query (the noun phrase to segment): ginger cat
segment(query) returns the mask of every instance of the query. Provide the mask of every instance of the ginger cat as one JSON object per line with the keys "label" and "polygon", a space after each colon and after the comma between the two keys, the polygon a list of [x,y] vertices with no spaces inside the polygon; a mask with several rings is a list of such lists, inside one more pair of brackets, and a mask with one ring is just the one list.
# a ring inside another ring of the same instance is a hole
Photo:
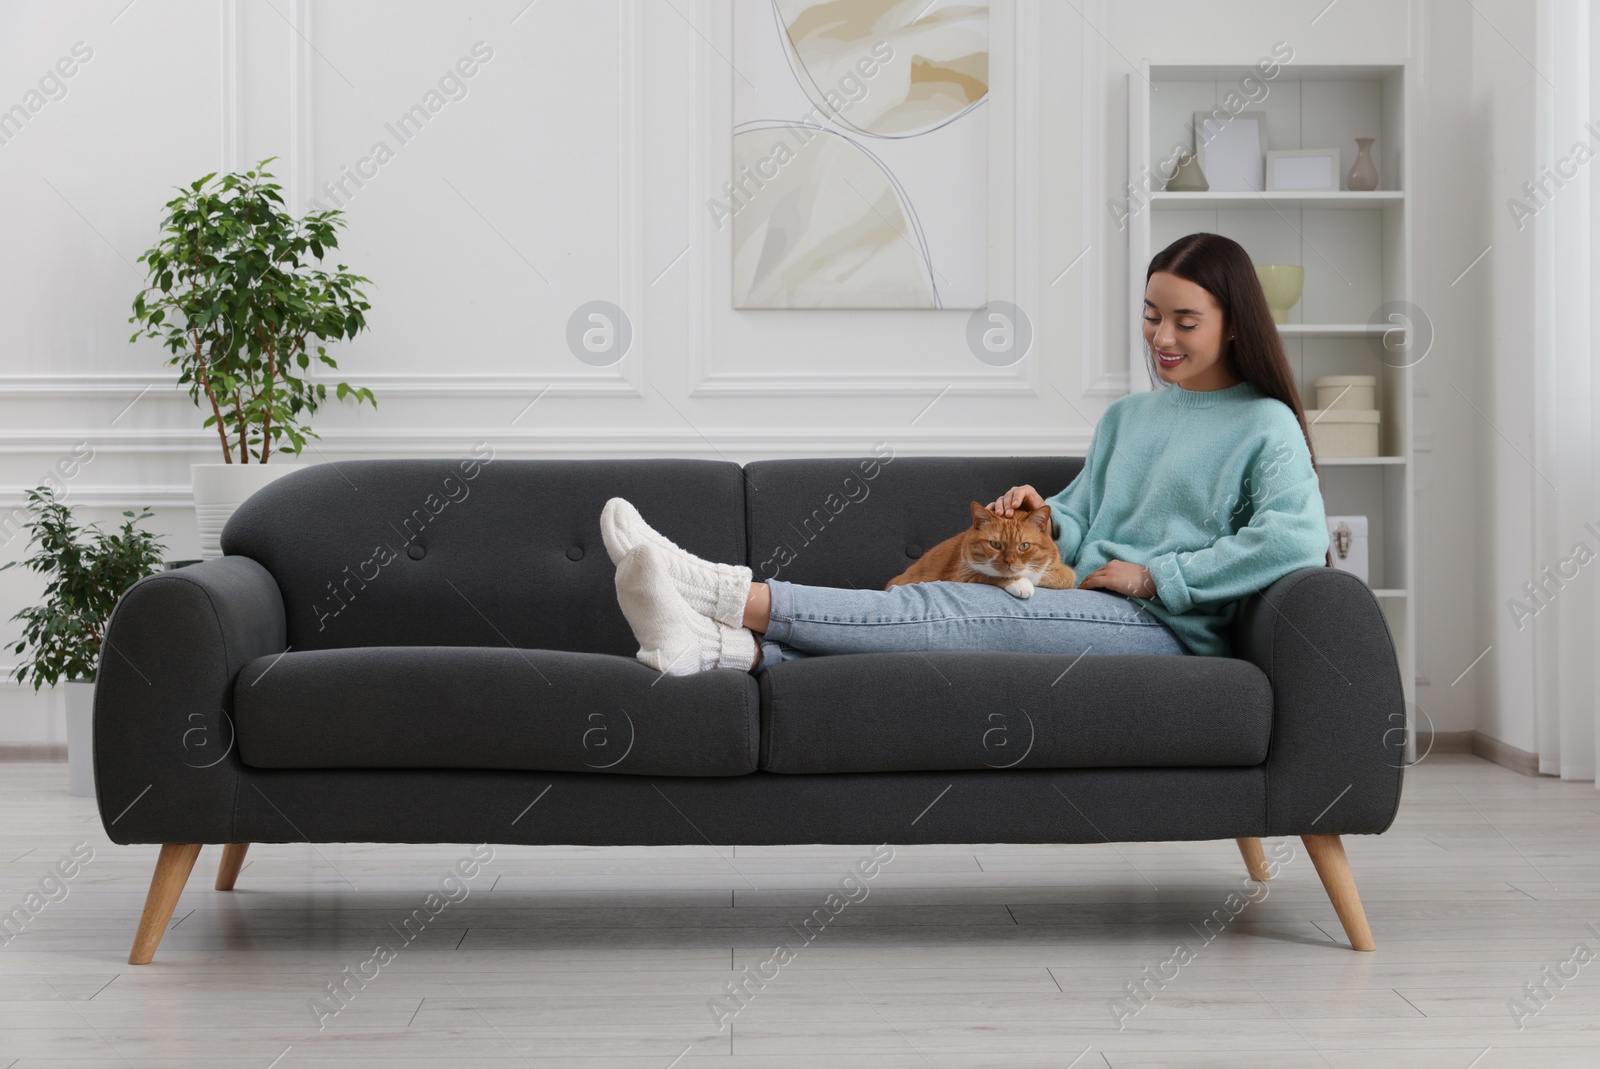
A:
{"label": "ginger cat", "polygon": [[971,504],[973,526],[933,547],[884,587],[934,581],[976,582],[999,586],[1017,598],[1031,598],[1036,587],[1067,589],[1076,587],[1076,573],[1062,562],[1057,544],[1052,536],[1049,506],[1003,518],[973,500]]}

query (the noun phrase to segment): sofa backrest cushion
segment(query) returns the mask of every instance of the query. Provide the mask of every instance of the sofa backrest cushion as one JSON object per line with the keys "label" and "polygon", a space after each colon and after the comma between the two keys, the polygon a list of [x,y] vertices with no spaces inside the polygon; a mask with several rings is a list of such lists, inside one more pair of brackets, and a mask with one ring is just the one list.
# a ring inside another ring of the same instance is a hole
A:
{"label": "sofa backrest cushion", "polygon": [[895,457],[891,449],[882,447],[869,458],[758,461],[745,466],[750,560],[755,578],[879,590],[929,548],[971,526],[970,501],[986,505],[1015,485],[1031,484],[1046,498],[1069,485],[1083,465],[1082,457]]}
{"label": "sofa backrest cushion", "polygon": [[600,536],[599,513],[609,497],[624,496],[661,532],[691,552],[715,561],[738,562],[746,559],[743,475],[734,463],[691,459],[557,460],[493,459],[492,450],[460,460],[408,459],[314,464],[285,476],[253,495],[232,515],[221,536],[224,553],[252,557],[272,574],[284,596],[288,644],[296,651],[370,646],[502,646],[634,655],[638,647],[616,601],[613,566]]}

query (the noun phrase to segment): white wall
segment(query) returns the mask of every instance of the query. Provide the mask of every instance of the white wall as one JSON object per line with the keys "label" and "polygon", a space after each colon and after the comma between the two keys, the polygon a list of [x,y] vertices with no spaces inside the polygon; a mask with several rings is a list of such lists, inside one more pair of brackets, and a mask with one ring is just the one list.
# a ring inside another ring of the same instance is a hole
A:
{"label": "white wall", "polygon": [[[729,153],[729,4],[720,0],[400,2],[106,0],[88,5],[0,5],[0,107],[9,106],[80,40],[94,55],[0,152],[0,197],[10,209],[0,268],[0,492],[7,508],[76,442],[90,442],[96,457],[72,482],[69,498],[95,517],[150,503],[176,557],[196,555],[186,467],[216,449],[152,343],[128,344],[127,308],[141,280],[132,260],[152,242],[170,186],[270,155],[298,205],[385,139],[396,152],[348,201],[349,228],[338,260],[373,278],[371,331],[337,353],[348,380],[375,388],[379,409],[326,409],[315,459],[456,453],[487,437],[503,455],[768,457],[860,453],[882,438],[904,453],[1081,454],[1103,406],[1125,388],[1127,254],[1106,203],[1125,180],[1126,76],[1139,58],[1251,61],[1285,39],[1302,62],[1425,58],[1429,87],[1419,152],[1418,291],[1439,339],[1419,371],[1420,702],[1439,731],[1484,727],[1527,748],[1515,714],[1495,705],[1517,695],[1514,665],[1482,663],[1455,688],[1448,683],[1492,639],[1488,593],[1517,551],[1527,480],[1453,386],[1498,422],[1526,398],[1515,361],[1487,361],[1528,335],[1511,292],[1526,264],[1497,250],[1455,287],[1449,281],[1489,240],[1495,188],[1522,177],[1528,148],[1517,118],[1532,101],[1508,51],[1464,4],[1345,0],[1334,5],[1160,0],[995,0],[991,113],[991,296],[1013,300],[1033,318],[1035,350],[1010,369],[980,364],[964,346],[965,313],[732,312],[728,306],[727,240],[704,207],[723,181]],[[613,300],[630,315],[636,342],[620,366],[594,369],[566,351],[565,322],[580,303]],[[384,130],[480,40],[494,55],[408,145]],[[0,743],[61,740],[60,714],[46,697],[0,689]],[[1512,38],[1531,36],[1531,2],[1478,4]],[[27,603],[39,584],[16,571],[0,574],[0,617]]]}
{"label": "white wall", "polygon": [[1473,89],[1471,125],[1462,133],[1473,149],[1459,177],[1479,190],[1482,221],[1476,224],[1478,248],[1493,248],[1461,286],[1470,286],[1478,311],[1472,322],[1480,338],[1476,353],[1482,385],[1469,393],[1483,414],[1469,414],[1476,421],[1473,471],[1480,474],[1475,511],[1467,519],[1482,538],[1476,567],[1462,572],[1479,590],[1476,634],[1468,647],[1456,649],[1452,677],[1485,649],[1489,651],[1460,685],[1475,679],[1482,701],[1478,727],[1486,734],[1526,751],[1535,750],[1532,628],[1519,631],[1506,606],[1538,572],[1533,546],[1534,441],[1534,227],[1517,228],[1506,205],[1537,172],[1535,148],[1535,92],[1542,76],[1537,67],[1533,0],[1494,0],[1471,18]]}
{"label": "white wall", "polygon": [[1477,729],[1528,751],[1532,737],[1506,731],[1505,706],[1497,700],[1493,682],[1516,672],[1515,652],[1496,640],[1496,612],[1503,614],[1502,569],[1521,572],[1518,539],[1527,545],[1528,479],[1509,465],[1521,464],[1499,433],[1526,444],[1527,419],[1514,417],[1518,385],[1506,383],[1508,352],[1526,354],[1532,326],[1505,296],[1531,265],[1528,252],[1501,241],[1500,171],[1524,169],[1532,145],[1515,140],[1519,122],[1526,127],[1533,98],[1521,83],[1506,85],[1499,79],[1504,61],[1521,62],[1498,31],[1531,39],[1532,1],[1478,4],[1431,3],[1423,13],[1424,86],[1415,160],[1424,196],[1415,237],[1417,303],[1428,312],[1436,333],[1433,350],[1416,368],[1419,502],[1416,558],[1423,591],[1419,621],[1419,704],[1440,732]]}

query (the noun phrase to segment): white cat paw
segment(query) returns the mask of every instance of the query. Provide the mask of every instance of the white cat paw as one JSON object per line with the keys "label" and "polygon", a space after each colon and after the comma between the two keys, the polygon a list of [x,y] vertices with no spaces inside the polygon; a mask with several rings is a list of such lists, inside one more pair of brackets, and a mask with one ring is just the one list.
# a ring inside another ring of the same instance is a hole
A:
{"label": "white cat paw", "polygon": [[1019,599],[1028,599],[1033,595],[1035,588],[1033,583],[1026,578],[1018,578],[1007,584],[1002,588]]}

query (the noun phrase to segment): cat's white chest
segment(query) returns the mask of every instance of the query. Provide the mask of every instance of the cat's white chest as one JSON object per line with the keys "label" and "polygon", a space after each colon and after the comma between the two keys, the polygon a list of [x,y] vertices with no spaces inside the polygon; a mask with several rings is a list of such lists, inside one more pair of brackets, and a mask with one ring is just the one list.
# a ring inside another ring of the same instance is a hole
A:
{"label": "cat's white chest", "polygon": [[1013,596],[1023,599],[1031,598],[1037,585],[1046,570],[1045,566],[1032,566],[1020,572],[1010,574],[1002,573],[990,563],[978,563],[970,565],[975,572],[996,578],[1004,578],[1010,580],[1001,587]]}

